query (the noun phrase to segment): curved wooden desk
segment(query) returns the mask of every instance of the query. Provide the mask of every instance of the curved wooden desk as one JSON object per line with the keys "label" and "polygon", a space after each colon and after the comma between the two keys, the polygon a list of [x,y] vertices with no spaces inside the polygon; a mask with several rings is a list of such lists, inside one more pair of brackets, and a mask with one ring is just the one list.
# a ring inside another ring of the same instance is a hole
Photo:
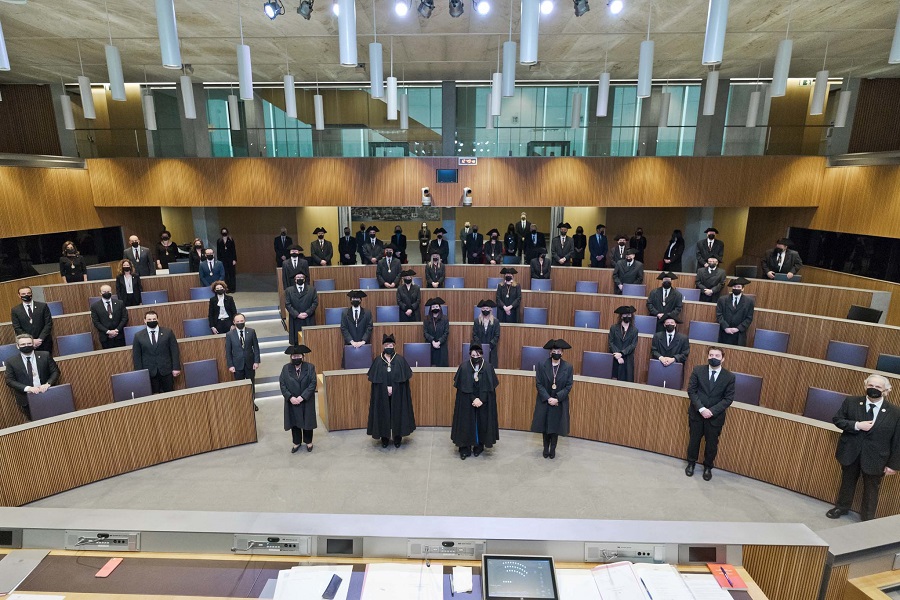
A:
{"label": "curved wooden desk", "polygon": [[240,381],[179,391],[91,408],[54,418],[0,430],[0,469],[5,474],[0,480],[0,505],[17,506],[113,476],[184,457],[256,441],[256,429],[250,381]]}
{"label": "curved wooden desk", "polygon": [[[113,279],[50,285],[35,286],[43,295],[43,300],[47,302],[54,301],[62,301],[65,314],[83,311],[87,308],[89,298],[99,296],[99,288],[103,285],[111,285],[115,291],[115,277]],[[169,302],[190,300],[190,287],[202,287],[197,273],[186,273],[188,274],[160,275],[141,277],[142,291],[154,291],[167,290]],[[36,295],[36,299],[40,299],[40,295]]]}
{"label": "curved wooden desk", "polygon": [[[734,403],[728,412],[727,421],[720,439],[717,467],[829,502],[836,498],[842,471],[834,456],[840,432],[833,425],[768,409]],[[644,450],[679,458],[684,457],[688,441],[687,414],[689,402],[685,392],[576,376],[570,399],[571,436]],[[364,370],[324,371],[324,384],[319,393],[320,413],[328,430],[366,429],[369,396],[358,392],[370,386]],[[410,382],[417,426],[446,427],[451,426],[455,394],[452,384],[455,368],[419,368]],[[535,402],[534,376],[528,372],[500,370],[498,394],[499,422],[502,429],[529,431]],[[900,476],[884,479],[877,516],[900,514]],[[860,499],[858,495],[854,504],[855,511]],[[498,452],[502,452],[502,434]]]}

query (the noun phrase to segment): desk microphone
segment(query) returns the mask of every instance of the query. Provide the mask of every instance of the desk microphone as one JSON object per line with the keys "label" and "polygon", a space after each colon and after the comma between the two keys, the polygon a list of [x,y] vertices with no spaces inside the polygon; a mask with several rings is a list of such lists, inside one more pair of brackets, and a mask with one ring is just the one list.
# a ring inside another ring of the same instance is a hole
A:
{"label": "desk microphone", "polygon": [[423,549],[424,549],[425,557],[425,566],[430,568],[430,559],[428,555],[430,548],[429,546],[424,546]]}

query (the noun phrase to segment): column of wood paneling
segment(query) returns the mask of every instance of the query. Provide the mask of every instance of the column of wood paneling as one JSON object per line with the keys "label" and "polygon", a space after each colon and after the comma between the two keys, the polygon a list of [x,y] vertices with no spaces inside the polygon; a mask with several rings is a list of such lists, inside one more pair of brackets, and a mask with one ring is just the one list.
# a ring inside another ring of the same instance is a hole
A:
{"label": "column of wood paneling", "polygon": [[828,550],[826,546],[818,547],[788,546],[762,546],[744,545],[743,550],[743,565],[770,600],[817,600]]}
{"label": "column of wood paneling", "polygon": [[30,154],[59,156],[61,151],[54,113],[52,94],[48,85],[8,84],[1,87],[3,102],[0,108],[0,152],[18,154]]}
{"label": "column of wood paneling", "polygon": [[840,566],[832,566],[828,575],[825,587],[826,592],[823,600],[845,600],[844,592],[847,587],[849,572],[849,565],[842,565]]}

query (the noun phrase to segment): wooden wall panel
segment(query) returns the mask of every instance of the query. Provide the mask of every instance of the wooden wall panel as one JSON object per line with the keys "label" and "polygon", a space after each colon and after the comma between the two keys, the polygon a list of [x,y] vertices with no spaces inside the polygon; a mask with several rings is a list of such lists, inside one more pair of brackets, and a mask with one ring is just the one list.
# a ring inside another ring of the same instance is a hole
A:
{"label": "wooden wall panel", "polygon": [[826,592],[823,600],[845,600],[844,593],[847,587],[850,564],[846,565],[836,566],[831,567],[826,586]]}
{"label": "wooden wall panel", "polygon": [[889,310],[885,316],[885,322],[890,325],[900,325],[900,284],[893,282],[870,278],[814,267],[803,267],[804,282],[826,286],[838,286],[890,292],[892,296]]}
{"label": "wooden wall panel", "polygon": [[[62,284],[44,285],[39,287],[43,292],[45,301],[61,301],[66,314],[81,312],[89,309],[89,298],[100,296],[99,290],[102,285],[107,284],[112,286],[115,294],[115,279]],[[195,287],[201,287],[197,273],[186,274],[149,276],[141,279],[143,291],[156,291],[167,290],[169,302],[190,301],[190,288]],[[149,310],[151,305],[144,305],[145,310]]]}
{"label": "wooden wall panel", "polygon": [[855,112],[848,151],[852,153],[863,152],[880,152],[900,149],[900,79],[892,78],[881,78],[877,79],[860,79]]}
{"label": "wooden wall panel", "polygon": [[50,155],[61,156],[60,141],[56,126],[52,95],[49,85],[37,85],[18,84],[0,86],[3,100],[0,104],[0,152],[4,153]]}
{"label": "wooden wall panel", "polygon": [[828,547],[770,546],[754,546],[744,545],[743,550],[744,567],[770,600],[816,600],[822,580]]}
{"label": "wooden wall panel", "polygon": [[0,432],[0,467],[7,476],[0,483],[0,500],[4,506],[20,506],[44,497],[137,469],[205,452],[256,441],[255,418],[252,403],[252,388],[249,382],[236,382],[221,387],[108,406],[104,410],[84,414],[74,413],[59,421],[44,424],[37,422],[28,426]]}

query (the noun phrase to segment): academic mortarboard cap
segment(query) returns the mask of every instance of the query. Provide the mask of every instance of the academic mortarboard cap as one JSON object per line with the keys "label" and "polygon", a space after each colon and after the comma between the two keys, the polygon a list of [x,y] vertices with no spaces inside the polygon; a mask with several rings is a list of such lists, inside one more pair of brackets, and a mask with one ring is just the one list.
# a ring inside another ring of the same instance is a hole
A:
{"label": "academic mortarboard cap", "polygon": [[739,285],[744,286],[749,285],[751,282],[747,279],[743,277],[739,277],[732,280],[728,283],[728,286],[731,287],[735,285]]}
{"label": "academic mortarboard cap", "polygon": [[637,254],[637,250],[633,248],[628,248],[624,251],[624,255],[629,256],[629,255],[634,256]]}
{"label": "academic mortarboard cap", "polygon": [[558,230],[559,229],[563,228],[570,229],[571,229],[571,225],[567,222],[562,222],[557,225]]}
{"label": "academic mortarboard cap", "polygon": [[390,334],[384,334],[382,340],[382,344],[392,343],[396,343],[394,335],[392,333]]}
{"label": "academic mortarboard cap", "polygon": [[657,280],[661,280],[668,277],[669,278],[675,280],[673,279],[678,279],[678,277],[675,273],[668,271],[663,271],[665,272],[661,272],[657,277]]}
{"label": "academic mortarboard cap", "polygon": [[481,345],[476,343],[474,343],[469,346],[470,353],[476,351],[483,354],[483,349]]}
{"label": "academic mortarboard cap", "polygon": [[706,229],[704,233],[708,233],[712,232],[718,235],[719,233],[719,232],[716,228],[712,227],[710,227]]}
{"label": "academic mortarboard cap", "polygon": [[675,321],[678,325],[684,322],[677,317],[670,314],[665,314],[667,315],[664,315],[663,321],[668,320],[670,319]]}
{"label": "academic mortarboard cap", "polygon": [[615,239],[618,241],[619,240],[626,240],[629,238],[625,235],[617,235]]}
{"label": "academic mortarboard cap", "polygon": [[434,232],[436,234],[445,234],[448,232],[442,227],[438,227],[440,228],[435,229]]}
{"label": "academic mortarboard cap", "polygon": [[347,296],[352,299],[357,298],[361,299],[367,297],[367,295],[364,291],[358,290],[351,290],[351,291],[347,293]]}
{"label": "academic mortarboard cap", "polygon": [[482,299],[477,305],[478,308],[482,308],[487,307],[494,308],[497,306],[495,302],[489,299]]}
{"label": "academic mortarboard cap", "polygon": [[567,349],[571,349],[571,345],[568,344],[565,340],[561,339],[550,339],[543,347],[543,349],[551,350],[555,349],[559,349],[563,350]]}
{"label": "academic mortarboard cap", "polygon": [[629,305],[624,305],[615,309],[614,313],[622,315],[623,314],[636,314],[636,307]]}
{"label": "academic mortarboard cap", "polygon": [[493,228],[487,232],[487,234],[490,238],[491,235],[497,234],[499,237],[500,233],[499,230],[495,228]]}
{"label": "academic mortarboard cap", "polygon": [[369,233],[374,232],[378,233],[380,231],[377,226],[371,225],[366,231]]}
{"label": "academic mortarboard cap", "polygon": [[402,277],[412,277],[416,275],[415,271],[411,269],[407,270],[405,270],[400,273],[401,278]]}
{"label": "academic mortarboard cap", "polygon": [[302,251],[304,249],[298,244],[293,244],[289,249],[289,251],[292,250]]}
{"label": "academic mortarboard cap", "polygon": [[317,235],[320,233],[326,234],[328,232],[322,227],[317,227],[312,234]]}
{"label": "academic mortarboard cap", "polygon": [[439,305],[443,305],[447,303],[440,297],[434,297],[436,298],[431,298],[426,301],[425,305],[428,306]]}
{"label": "academic mortarboard cap", "polygon": [[283,352],[287,355],[306,354],[311,353],[311,350],[306,346],[301,344],[297,345],[290,346]]}
{"label": "academic mortarboard cap", "polygon": [[501,269],[500,273],[503,275],[512,274],[512,275],[517,274],[517,270],[515,268],[509,267],[505,267]]}

